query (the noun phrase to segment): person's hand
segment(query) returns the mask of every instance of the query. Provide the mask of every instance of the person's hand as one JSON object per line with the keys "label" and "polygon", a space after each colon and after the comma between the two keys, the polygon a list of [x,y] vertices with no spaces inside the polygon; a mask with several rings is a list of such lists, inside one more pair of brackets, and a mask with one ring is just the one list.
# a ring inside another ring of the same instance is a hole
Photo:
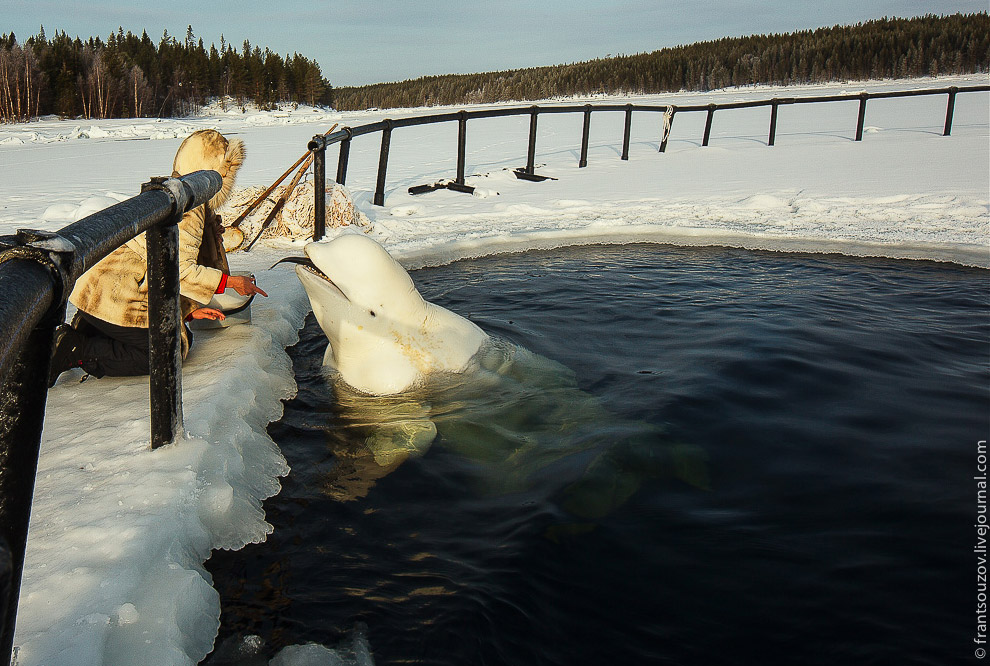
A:
{"label": "person's hand", "polygon": [[248,296],[254,294],[260,294],[267,297],[267,294],[255,284],[255,279],[250,276],[236,276],[232,275],[227,278],[226,288],[232,288],[240,294],[244,296]]}
{"label": "person's hand", "polygon": [[203,307],[192,312],[190,316],[194,319],[206,319],[223,321],[225,318],[225,314],[219,310],[213,308]]}

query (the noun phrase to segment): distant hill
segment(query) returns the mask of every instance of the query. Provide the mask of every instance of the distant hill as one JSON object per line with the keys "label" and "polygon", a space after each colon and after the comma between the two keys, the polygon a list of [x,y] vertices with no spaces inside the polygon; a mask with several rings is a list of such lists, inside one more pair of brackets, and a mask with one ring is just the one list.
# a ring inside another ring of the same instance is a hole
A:
{"label": "distant hill", "polygon": [[705,90],[762,83],[780,85],[982,72],[990,70],[990,17],[986,12],[945,16],[927,15],[911,19],[885,18],[851,26],[839,26],[789,33],[730,38],[663,49],[648,53],[560,65],[475,74],[431,76],[401,82],[336,88],[332,92],[333,105],[340,110],[500,102],[604,93],[659,93],[686,90]]}

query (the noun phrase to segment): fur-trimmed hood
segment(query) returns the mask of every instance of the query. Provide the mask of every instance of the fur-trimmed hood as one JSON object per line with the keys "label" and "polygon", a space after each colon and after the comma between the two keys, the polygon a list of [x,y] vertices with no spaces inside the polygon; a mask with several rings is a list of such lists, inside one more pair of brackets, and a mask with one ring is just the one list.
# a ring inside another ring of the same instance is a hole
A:
{"label": "fur-trimmed hood", "polygon": [[[173,162],[173,177],[185,175],[198,170],[215,170],[222,176],[222,189],[205,205],[197,207],[185,213],[178,225],[179,239],[179,289],[183,299],[183,316],[199,304],[209,303],[224,276],[220,269],[198,263],[206,222],[212,210],[222,205],[230,195],[238,171],[245,157],[244,144],[238,140],[229,140],[214,130],[201,130],[192,134],[182,142]],[[110,253],[78,279],[68,299],[79,309],[107,322],[126,327],[148,328],[148,295],[146,235],[142,233]]]}
{"label": "fur-trimmed hood", "polygon": [[223,184],[220,190],[208,203],[210,209],[215,210],[226,202],[233,188],[237,174],[246,156],[246,150],[242,141],[235,139],[229,140],[215,130],[198,130],[183,141],[178,150],[173,163],[173,178],[200,170],[215,170],[221,175]]}

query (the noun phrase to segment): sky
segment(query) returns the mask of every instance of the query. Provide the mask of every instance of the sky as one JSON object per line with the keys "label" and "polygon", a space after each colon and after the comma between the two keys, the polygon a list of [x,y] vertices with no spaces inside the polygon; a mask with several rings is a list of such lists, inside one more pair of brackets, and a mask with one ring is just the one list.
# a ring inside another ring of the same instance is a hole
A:
{"label": "sky", "polygon": [[332,85],[339,86],[402,80],[431,74],[479,72],[575,62],[612,55],[640,53],[691,42],[758,33],[772,33],[859,22],[886,16],[908,17],[928,14],[988,11],[988,0],[490,0],[483,2],[448,0],[252,0],[205,2],[201,0],[84,2],[77,0],[0,0],[0,33],[14,32],[20,41],[38,32],[42,24],[49,35],[62,30],[74,37],[106,36],[119,27],[139,35],[144,29],[157,43],[164,31],[183,39],[189,24],[206,45],[220,43],[220,36],[239,47],[244,40],[287,56],[295,52],[316,60]]}

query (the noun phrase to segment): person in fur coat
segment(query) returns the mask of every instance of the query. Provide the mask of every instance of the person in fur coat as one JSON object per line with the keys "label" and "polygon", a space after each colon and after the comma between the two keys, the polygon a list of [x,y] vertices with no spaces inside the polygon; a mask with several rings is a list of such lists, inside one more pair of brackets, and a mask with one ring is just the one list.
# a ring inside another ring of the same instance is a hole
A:
{"label": "person in fur coat", "polygon": [[[71,325],[63,325],[57,330],[50,385],[66,370],[78,366],[94,377],[149,375],[147,254],[146,237],[143,233],[115,250],[81,276],[70,293],[69,301],[79,309]],[[222,312],[203,307],[217,294],[232,288],[242,295],[265,294],[250,277],[230,275],[220,268],[226,266],[219,240],[219,217],[214,213],[229,197],[246,152],[241,140],[229,140],[214,130],[200,130],[187,137],[180,146],[173,162],[173,178],[199,170],[215,170],[221,175],[223,184],[220,191],[207,203],[186,213],[178,224],[180,297],[183,318],[222,318]],[[183,325],[181,353],[184,359],[191,344],[191,332]]]}

